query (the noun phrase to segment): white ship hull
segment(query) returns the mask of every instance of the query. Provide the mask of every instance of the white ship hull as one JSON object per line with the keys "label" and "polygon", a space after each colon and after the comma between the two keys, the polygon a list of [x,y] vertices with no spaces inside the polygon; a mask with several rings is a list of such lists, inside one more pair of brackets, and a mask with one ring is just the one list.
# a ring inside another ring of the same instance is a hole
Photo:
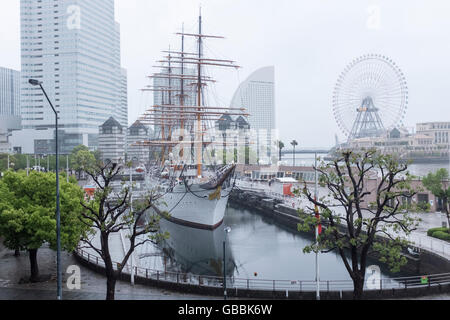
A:
{"label": "white ship hull", "polygon": [[215,190],[203,190],[200,188],[191,187],[192,194],[183,184],[175,187],[173,191],[166,194],[159,200],[158,211],[169,213],[169,220],[173,222],[196,228],[205,229],[216,229],[223,221],[226,208],[228,202],[229,188],[221,191],[220,199],[209,200],[209,197]]}
{"label": "white ship hull", "polygon": [[168,220],[178,224],[201,229],[213,230],[220,226],[223,221],[228,201],[229,195],[232,189],[232,185],[231,181],[232,171],[226,173],[224,180],[213,188],[197,183],[192,183],[180,181],[172,188],[165,187],[161,184],[161,180],[151,180],[151,185],[160,187],[161,197],[158,201],[156,208],[159,213],[169,213]]}

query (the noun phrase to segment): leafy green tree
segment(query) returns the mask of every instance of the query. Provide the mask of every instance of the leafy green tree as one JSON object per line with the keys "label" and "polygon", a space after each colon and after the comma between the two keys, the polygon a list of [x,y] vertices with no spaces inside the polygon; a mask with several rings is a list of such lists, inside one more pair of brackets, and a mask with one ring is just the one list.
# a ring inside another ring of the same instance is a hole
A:
{"label": "leafy green tree", "polygon": [[[419,220],[411,217],[406,209],[405,199],[410,198],[416,193],[411,186],[411,177],[407,171],[408,166],[400,163],[394,158],[388,155],[379,154],[375,149],[359,153],[351,151],[341,151],[335,160],[328,163],[322,162],[320,167],[316,168],[320,176],[319,180],[320,186],[327,190],[327,195],[317,200],[305,184],[301,193],[314,207],[307,207],[312,214],[307,216],[303,224],[299,224],[299,230],[308,231],[317,226],[319,222],[313,213],[316,205],[320,211],[320,221],[325,227],[325,231],[318,237],[317,242],[304,248],[304,252],[332,251],[337,250],[353,282],[354,288],[354,299],[362,299],[368,253],[373,250],[380,254],[380,261],[388,264],[393,272],[398,272],[403,265],[407,262],[405,257],[401,254],[402,248],[409,243],[398,234],[402,230],[406,235],[415,229]],[[368,187],[368,178],[376,176],[377,171],[380,176],[376,181],[376,185]],[[380,235],[385,235],[384,241],[376,238]],[[370,203],[369,197],[376,200]]]}
{"label": "leafy green tree", "polygon": [[[4,153],[2,154],[0,154],[0,171],[6,171],[8,168],[8,154]],[[13,169],[12,165],[14,162],[14,168],[16,167],[16,159],[14,155],[9,155],[10,169]]]}
{"label": "leafy green tree", "polygon": [[89,148],[87,146],[80,144],[82,145],[79,145],[75,147],[74,148],[71,153],[73,155],[82,150],[87,151],[89,151]]}
{"label": "leafy green tree", "polygon": [[101,151],[97,149],[98,150],[96,150],[92,152],[95,158],[97,163],[100,163],[102,160],[102,155]]}
{"label": "leafy green tree", "polygon": [[[25,171],[15,172],[8,171],[0,183],[1,194],[0,199],[0,234],[4,239],[5,246],[13,250],[27,250],[29,254],[31,273],[30,282],[36,282],[40,280],[37,259],[37,253],[44,243],[49,243],[51,248],[56,250],[56,175],[53,173],[31,172],[28,177]],[[77,245],[82,235],[88,230],[87,223],[80,223],[82,207],[80,203],[84,195],[83,191],[76,183],[60,180],[61,245],[63,250],[73,251]]]}
{"label": "leafy green tree", "polygon": [[75,147],[71,155],[71,168],[77,172],[79,180],[81,177],[81,173],[91,169],[96,165],[96,159],[93,153],[89,151],[89,150],[86,146],[82,145],[81,146]]}
{"label": "leafy green tree", "polygon": [[440,168],[437,172],[433,173],[429,173],[427,176],[423,178],[423,186],[433,193],[433,195],[441,199],[443,208],[448,220],[448,225],[450,229],[450,221],[449,206],[448,202],[450,195],[449,176],[449,172],[444,168]]}
{"label": "leafy green tree", "polygon": [[[107,287],[106,300],[114,300],[116,281],[121,275],[130,257],[137,247],[141,246],[148,242],[156,243],[169,236],[159,232],[159,225],[160,215],[149,213],[149,209],[153,208],[158,202],[159,196],[151,190],[148,195],[137,201],[132,201],[129,186],[125,186],[119,190],[114,190],[111,185],[112,181],[119,175],[123,167],[116,164],[99,164],[94,168],[86,171],[93,180],[97,188],[93,199],[81,203],[85,209],[82,214],[87,227],[92,225],[92,233],[82,238],[82,243],[96,252],[104,262],[107,281]],[[128,233],[129,248],[120,263],[115,264],[112,259],[109,240],[112,235],[124,231]]]}

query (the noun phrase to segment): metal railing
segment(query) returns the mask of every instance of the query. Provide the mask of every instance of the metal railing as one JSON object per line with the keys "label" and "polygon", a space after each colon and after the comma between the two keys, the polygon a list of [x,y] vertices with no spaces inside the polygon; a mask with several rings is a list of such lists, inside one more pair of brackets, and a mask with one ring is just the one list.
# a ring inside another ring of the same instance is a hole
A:
{"label": "metal railing", "polygon": [[[315,280],[276,280],[254,279],[248,279],[232,277],[227,277],[227,289],[240,289],[270,291],[287,291],[314,292],[317,285]],[[404,289],[422,287],[427,287],[450,284],[450,273],[394,278],[368,278],[365,284],[365,290],[400,289]],[[134,273],[136,277],[174,283],[196,285],[196,286],[223,287],[223,277],[196,275],[188,273],[156,270],[138,267],[134,267]],[[320,291],[327,292],[353,291],[353,282],[350,280],[320,280]],[[78,248],[76,251],[79,257],[97,266],[105,267],[103,260],[97,256],[84,251]],[[126,274],[131,274],[131,270],[130,266],[126,266],[122,271]],[[114,263],[115,271],[118,267],[118,263]]]}
{"label": "metal railing", "polygon": [[408,235],[407,240],[410,242],[416,247],[420,249],[427,250],[429,251],[445,257],[448,259],[450,258],[450,242],[430,237],[425,235],[422,235],[415,233]]}

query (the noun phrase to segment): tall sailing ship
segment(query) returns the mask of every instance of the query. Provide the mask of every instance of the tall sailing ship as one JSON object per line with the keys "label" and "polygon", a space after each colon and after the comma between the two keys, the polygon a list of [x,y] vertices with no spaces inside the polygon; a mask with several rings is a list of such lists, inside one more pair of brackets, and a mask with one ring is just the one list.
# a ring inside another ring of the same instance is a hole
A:
{"label": "tall sailing ship", "polygon": [[[175,34],[181,37],[181,51],[163,51],[165,57],[156,68],[161,69],[148,78],[163,80],[158,82],[164,84],[147,86],[143,91],[151,91],[163,98],[161,103],[150,107],[139,119],[141,123],[154,126],[159,135],[158,140],[137,142],[137,145],[157,149],[162,157],[148,171],[149,188],[160,192],[159,206],[154,210],[169,213],[168,219],[176,223],[196,228],[215,230],[223,221],[229,195],[233,187],[234,164],[218,166],[213,163],[206,166],[204,158],[211,155],[207,148],[215,145],[214,139],[207,135],[208,128],[225,114],[239,116],[248,116],[243,108],[208,106],[205,98],[207,88],[216,81],[206,74],[206,68],[214,67],[239,68],[234,61],[205,57],[203,50],[204,42],[211,39],[222,39],[224,37],[202,34],[202,17],[200,13],[198,24],[198,33],[187,33],[183,31]],[[197,52],[185,52],[185,38],[195,39]]]}

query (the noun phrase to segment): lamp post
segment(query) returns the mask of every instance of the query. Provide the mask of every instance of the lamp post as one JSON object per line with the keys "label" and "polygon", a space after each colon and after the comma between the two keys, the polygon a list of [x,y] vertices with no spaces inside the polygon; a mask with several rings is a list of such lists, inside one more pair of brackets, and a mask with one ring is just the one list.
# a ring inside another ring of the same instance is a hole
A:
{"label": "lamp post", "polygon": [[[316,300],[320,300],[320,285],[319,264],[319,252],[317,247],[315,257],[316,277]],[[317,202],[318,196],[318,187],[317,166],[317,153],[315,153],[315,168],[314,166],[315,172],[315,194],[314,198]],[[319,226],[318,225],[315,229],[315,234],[316,244],[318,245],[319,230]],[[319,214],[317,206],[315,206],[316,210],[316,216]]]}
{"label": "lamp post", "polygon": [[42,81],[40,81],[33,79],[29,79],[29,84],[40,87],[55,114],[56,139],[55,143],[56,163],[56,207],[57,229],[57,299],[62,301],[62,281],[61,258],[61,245],[60,222],[60,199],[59,176],[59,168],[58,163],[59,159],[58,154],[58,114],[50,100],[42,85]]}
{"label": "lamp post", "polygon": [[[129,164],[130,183],[130,207],[130,212],[133,216],[133,205],[132,201],[133,201],[132,195],[133,185],[132,174],[132,170],[133,164],[132,166],[132,161],[130,161]],[[131,269],[131,283],[134,287],[135,282],[134,265],[133,256],[134,256],[133,252],[130,257]]]}
{"label": "lamp post", "polygon": [[231,228],[230,227],[226,227],[224,230],[225,234],[225,238],[223,242],[223,274],[224,292],[224,300],[227,300],[227,296],[226,277],[226,248],[227,234],[231,232]]}

